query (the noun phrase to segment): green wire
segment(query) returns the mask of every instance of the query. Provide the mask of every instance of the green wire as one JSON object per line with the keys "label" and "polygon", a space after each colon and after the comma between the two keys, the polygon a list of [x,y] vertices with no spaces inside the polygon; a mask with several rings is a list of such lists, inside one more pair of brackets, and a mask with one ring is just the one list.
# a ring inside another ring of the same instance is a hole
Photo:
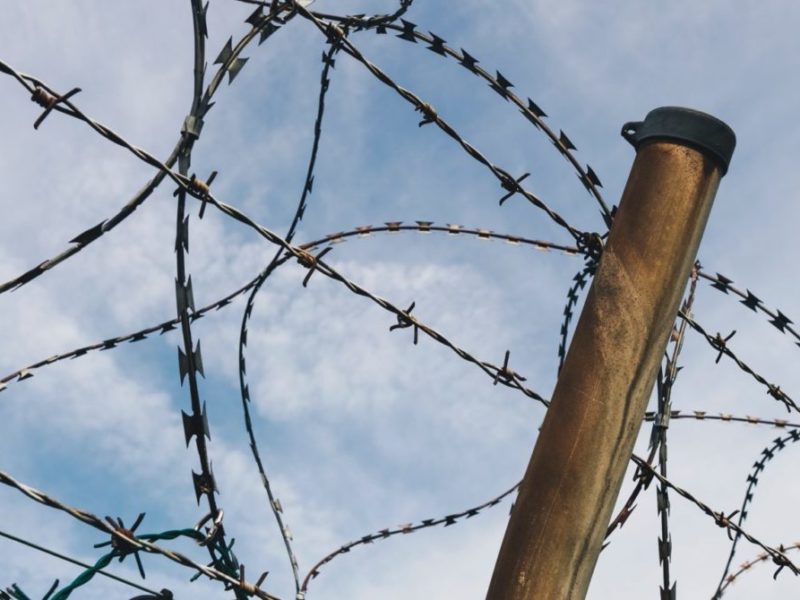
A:
{"label": "green wire", "polygon": [[[67,600],[72,592],[86,584],[98,573],[104,574],[101,570],[108,566],[115,557],[124,557],[128,554],[121,554],[115,549],[100,557],[94,565],[88,567],[68,585],[55,593],[49,600]],[[136,538],[151,542],[166,540],[171,540],[181,537],[188,537],[198,541],[205,539],[203,535],[194,529],[181,529],[177,530],[169,530],[164,532],[138,535]],[[31,600],[16,584],[8,591],[16,596],[17,600]],[[165,589],[153,597],[172,598],[165,594]],[[225,559],[230,560],[227,554]]]}

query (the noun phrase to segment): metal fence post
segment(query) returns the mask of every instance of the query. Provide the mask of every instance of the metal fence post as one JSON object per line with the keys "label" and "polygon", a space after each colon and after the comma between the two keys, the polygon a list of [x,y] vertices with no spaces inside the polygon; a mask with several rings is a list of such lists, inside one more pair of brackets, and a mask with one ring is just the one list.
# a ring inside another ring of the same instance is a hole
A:
{"label": "metal fence post", "polygon": [[598,268],[557,383],[504,537],[486,600],[580,600],[585,598],[610,518],[680,302],[720,180],[725,173],[735,145],[735,135],[727,125],[712,116],[688,109],[669,107],[652,110],[643,122],[625,124],[622,135],[638,149]]}

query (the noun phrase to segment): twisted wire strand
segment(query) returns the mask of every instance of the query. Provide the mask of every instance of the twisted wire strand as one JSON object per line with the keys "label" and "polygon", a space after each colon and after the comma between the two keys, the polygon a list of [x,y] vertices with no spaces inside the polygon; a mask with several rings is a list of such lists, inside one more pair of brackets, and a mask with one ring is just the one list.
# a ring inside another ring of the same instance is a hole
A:
{"label": "twisted wire strand", "polygon": [[794,563],[781,551],[762,542],[734,523],[722,512],[716,512],[706,504],[684,489],[678,486],[660,474],[643,459],[633,453],[631,459],[640,469],[641,476],[649,479],[654,478],[663,483],[677,494],[692,503],[708,516],[714,519],[716,525],[733,533],[738,533],[749,542],[762,548],[779,568],[776,574],[783,568],[788,568],[793,574],[798,575],[800,571]]}
{"label": "twisted wire strand", "polygon": [[337,39],[341,41],[343,51],[358,61],[373,75],[409,103],[424,116],[423,124],[434,123],[445,133],[452,138],[475,160],[486,167],[498,180],[502,187],[512,195],[518,193],[525,197],[529,202],[547,214],[550,219],[563,228],[576,240],[582,239],[586,234],[573,227],[560,215],[548,206],[537,196],[523,187],[519,182],[506,171],[494,164],[476,148],[466,140],[426,102],[413,93],[398,84],[376,65],[368,60],[354,44],[348,40],[343,30],[332,22],[325,23],[295,0],[289,0],[300,15],[309,20],[330,39]]}
{"label": "twisted wire strand", "polygon": [[245,214],[234,207],[218,200],[209,194],[204,200],[226,215],[248,226],[269,242],[278,245],[298,260],[302,266],[319,273],[342,284],[352,293],[366,298],[397,317],[399,323],[409,323],[417,330],[422,332],[435,341],[447,347],[460,357],[476,366],[496,382],[518,390],[527,396],[549,407],[549,400],[522,384],[518,374],[490,363],[481,361],[465,350],[457,346],[443,335],[404,310],[347,278],[321,259],[309,255],[307,251],[291,244],[267,228],[259,224]]}
{"label": "twisted wire strand", "polygon": [[[94,565],[90,565],[69,584],[56,592],[50,600],[65,600],[77,589],[89,583],[97,574],[102,573],[102,569],[108,566],[115,557],[121,561],[130,554],[135,555],[142,576],[144,579],[144,571],[138,556],[138,550],[133,550],[116,541],[112,535],[112,541],[94,547],[98,547],[108,544],[112,545],[112,550],[98,559]],[[173,540],[184,536],[199,542],[204,542],[204,536],[194,529],[185,529],[183,530],[171,530],[159,533],[145,534],[135,534],[136,539],[144,540],[150,542]],[[172,600],[173,596],[171,590],[163,589],[155,595],[155,599]],[[123,532],[129,537],[134,538],[133,530]],[[53,590],[57,587],[58,581],[57,579],[52,589]],[[48,600],[49,595],[43,599]],[[143,512],[140,519],[144,517]]]}
{"label": "twisted wire strand", "polygon": [[[69,243],[73,244],[53,257],[43,260],[31,269],[7,281],[0,284],[0,294],[17,289],[35,279],[81,251],[131,216],[152,194],[168,175],[192,137],[182,134],[168,157],[162,163],[142,150],[126,143],[119,135],[100,123],[87,117],[71,103],[66,101],[67,109],[57,104],[52,110],[83,121],[107,139],[130,150],[139,158],[151,165],[159,168],[159,172],[150,180],[125,204],[114,214],[75,236]],[[37,86],[53,94],[53,89],[38,78],[19,72],[4,61],[0,60],[0,72],[11,76],[16,80],[28,91],[33,94]],[[254,29],[244,36],[231,56],[231,60],[235,60],[246,45],[250,43],[257,33],[263,30],[263,27]],[[203,106],[205,113],[210,107],[210,101],[216,91],[215,87],[207,89],[203,97]],[[220,79],[230,67],[230,62],[220,66],[213,80]],[[195,64],[194,72],[197,79],[199,69],[202,76],[202,68]],[[285,5],[280,5],[280,10],[285,10]],[[195,87],[195,98],[199,93]]]}
{"label": "twisted wire strand", "polygon": [[45,493],[18,481],[4,471],[0,471],[0,484],[8,486],[17,490],[32,500],[43,505],[66,513],[81,522],[110,535],[137,549],[160,555],[180,565],[190,568],[207,577],[228,584],[234,588],[255,596],[263,600],[279,600],[278,598],[262,590],[251,583],[232,576],[213,567],[206,566],[198,563],[178,552],[166,549],[136,537],[129,537],[118,529],[112,527],[103,520],[87,511],[72,507]]}
{"label": "twisted wire strand", "polygon": [[560,340],[557,355],[559,359],[558,370],[559,374],[563,365],[566,356],[567,346],[567,341],[569,333],[569,326],[573,318],[575,309],[580,297],[579,292],[584,289],[589,278],[594,276],[597,266],[597,261],[590,259],[583,269],[577,273],[572,279],[573,283],[570,287],[567,294],[567,302],[564,308],[562,321],[560,331]]}
{"label": "twisted wire strand", "polygon": [[[374,233],[416,232],[426,234],[432,232],[449,233],[448,239],[453,239],[462,233],[465,237],[484,241],[495,239],[504,241],[513,246],[526,246],[543,251],[555,250],[573,256],[578,254],[577,249],[544,241],[519,237],[478,228],[466,228],[459,225],[436,226],[423,221],[419,221],[414,224],[404,225],[399,222],[393,222],[383,226],[364,226],[347,231],[328,234],[316,240],[301,244],[297,247],[306,251],[314,250],[326,244],[342,243],[351,238],[358,239],[366,239]],[[4,391],[9,384],[25,381],[33,377],[35,371],[64,360],[78,358],[94,351],[106,351],[111,350],[126,342],[135,343],[147,339],[151,334],[158,333],[162,335],[174,330],[181,318],[177,317],[136,331],[89,344],[45,358],[0,377],[0,392]],[[236,290],[213,302],[190,313],[190,320],[195,321],[210,313],[225,308],[237,298],[251,290],[259,280],[258,276]],[[292,259],[293,255],[283,255],[276,266],[280,266]]]}
{"label": "twisted wire strand", "polygon": [[[546,113],[530,98],[525,102],[510,89],[514,86],[498,71],[493,75],[479,65],[480,61],[473,55],[464,50],[459,51],[449,46],[443,38],[431,32],[427,34],[416,30],[416,24],[403,20],[403,26],[386,22],[383,27],[373,29],[379,34],[385,34],[388,29],[399,33],[393,37],[412,43],[423,42],[428,44],[427,49],[443,57],[453,58],[461,66],[482,79],[501,97],[517,107],[522,115],[551,141],[562,156],[568,161],[575,171],[580,181],[597,202],[606,225],[610,228],[613,212],[606,203],[600,190],[602,186],[598,176],[590,166],[583,167],[574,154],[575,147],[569,137],[560,129],[558,136],[545,122]],[[349,27],[366,28],[370,20],[355,16],[342,16],[314,11],[308,11],[322,21],[341,23]]]}
{"label": "twisted wire strand", "polygon": [[783,403],[788,412],[795,411],[800,413],[800,408],[788,394],[782,390],[779,385],[770,383],[768,380],[739,358],[728,346],[728,341],[733,334],[724,339],[719,333],[715,336],[709,333],[689,315],[682,311],[679,314],[681,318],[685,320],[691,328],[704,337],[711,347],[719,353],[718,358],[724,355],[729,358],[743,371],[748,374],[755,380],[762,385],[767,388],[767,393],[776,400]]}

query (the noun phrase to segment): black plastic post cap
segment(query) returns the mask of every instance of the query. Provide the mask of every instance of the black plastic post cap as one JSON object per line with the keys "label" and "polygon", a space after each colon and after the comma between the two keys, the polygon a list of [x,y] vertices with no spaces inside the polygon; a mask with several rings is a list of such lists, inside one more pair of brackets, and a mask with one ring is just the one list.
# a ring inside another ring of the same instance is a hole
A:
{"label": "black plastic post cap", "polygon": [[717,160],[724,176],[727,171],[736,143],[735,133],[726,123],[704,112],[680,107],[660,107],[648,113],[644,121],[625,123],[620,134],[637,149],[644,141],[668,140],[684,144],[695,148]]}

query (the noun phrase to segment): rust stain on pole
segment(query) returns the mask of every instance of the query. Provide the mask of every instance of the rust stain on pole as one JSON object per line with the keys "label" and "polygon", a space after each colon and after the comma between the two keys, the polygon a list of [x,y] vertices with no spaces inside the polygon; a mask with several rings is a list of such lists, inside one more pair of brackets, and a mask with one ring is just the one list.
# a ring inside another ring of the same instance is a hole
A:
{"label": "rust stain on pole", "polygon": [[720,182],[735,146],[735,136],[728,126],[713,117],[687,109],[665,108],[652,111],[644,122],[625,125],[623,135],[637,147],[637,154],[596,274],[558,380],[499,553],[486,600],[579,600],[585,598],[610,518],[680,302]]}

